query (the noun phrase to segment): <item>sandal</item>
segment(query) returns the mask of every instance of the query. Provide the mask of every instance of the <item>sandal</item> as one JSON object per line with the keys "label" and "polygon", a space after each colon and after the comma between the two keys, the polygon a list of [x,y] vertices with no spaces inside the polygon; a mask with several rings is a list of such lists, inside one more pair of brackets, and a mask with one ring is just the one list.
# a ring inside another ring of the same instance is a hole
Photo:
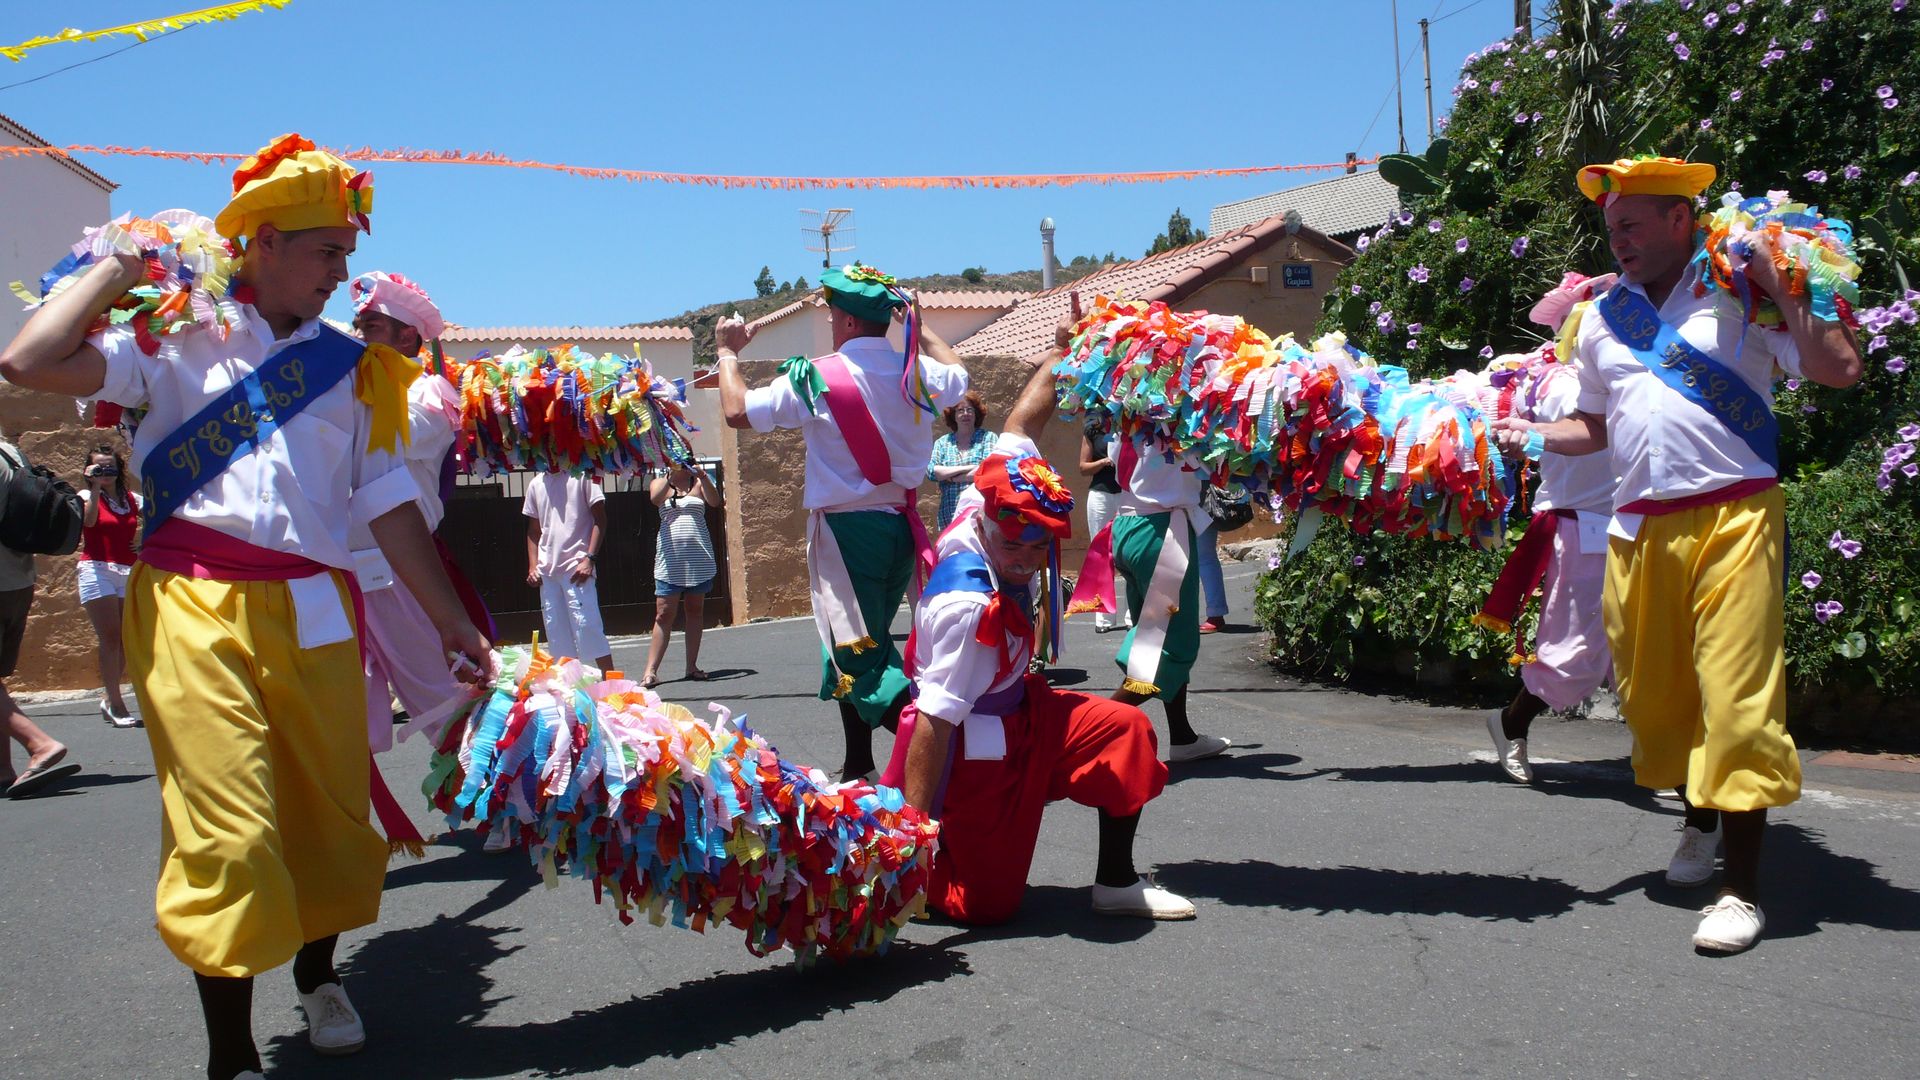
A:
{"label": "sandal", "polygon": [[659,684],[659,679],[653,675],[647,675],[642,680],[640,685],[645,689],[655,689]]}
{"label": "sandal", "polygon": [[708,681],[710,678],[709,674],[703,670],[695,668],[687,671],[685,678],[692,681]]}
{"label": "sandal", "polygon": [[30,796],[52,782],[79,772],[81,767],[77,764],[59,764],[66,754],[64,747],[41,764],[28,766],[6,790],[7,797],[16,799]]}

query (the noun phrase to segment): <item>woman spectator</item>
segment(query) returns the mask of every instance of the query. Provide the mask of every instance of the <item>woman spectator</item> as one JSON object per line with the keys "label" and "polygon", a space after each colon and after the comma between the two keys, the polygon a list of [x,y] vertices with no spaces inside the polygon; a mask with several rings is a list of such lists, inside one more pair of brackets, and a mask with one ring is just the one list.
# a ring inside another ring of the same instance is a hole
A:
{"label": "woman spectator", "polygon": [[709,676],[696,664],[704,618],[704,596],[711,590],[717,569],[711,538],[706,521],[707,507],[721,507],[721,496],[703,470],[677,463],[665,474],[652,480],[649,497],[660,511],[660,524],[656,542],[655,576],[656,614],[648,660],[641,683],[650,688],[658,684],[658,670],[664,659],[676,614],[685,607],[686,679],[704,682]]}
{"label": "woman spectator", "polygon": [[951,432],[936,439],[928,473],[930,479],[938,482],[940,494],[938,530],[944,530],[955,515],[958,497],[972,482],[978,466],[992,452],[995,434],[983,428],[988,415],[978,395],[970,390],[962,402],[946,409],[943,416]]}
{"label": "woman spectator", "polygon": [[[1119,484],[1113,456],[1114,445],[1111,419],[1107,413],[1089,409],[1083,427],[1083,442],[1079,465],[1081,474],[1091,478],[1086,504],[1088,536],[1090,540],[1109,524],[1120,510],[1124,497],[1123,489]],[[1094,623],[1095,633],[1131,628],[1125,581],[1116,577],[1116,600],[1119,610],[1113,615],[1096,613]]]}
{"label": "woman spectator", "polygon": [[76,573],[79,598],[91,620],[97,636],[99,669],[103,684],[103,696],[99,704],[103,719],[115,728],[141,727],[126,705],[121,688],[126,666],[122,641],[122,607],[139,527],[140,499],[127,488],[123,458],[111,447],[102,445],[89,452],[83,469],[85,481],[82,541]]}

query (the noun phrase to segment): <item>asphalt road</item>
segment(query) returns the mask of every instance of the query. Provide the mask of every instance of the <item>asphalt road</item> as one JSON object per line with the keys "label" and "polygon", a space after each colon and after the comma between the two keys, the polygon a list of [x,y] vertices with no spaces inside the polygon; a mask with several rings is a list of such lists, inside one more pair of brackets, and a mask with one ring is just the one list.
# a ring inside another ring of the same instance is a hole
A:
{"label": "asphalt road", "polygon": [[[1142,819],[1138,857],[1200,909],[1190,924],[1099,919],[1088,911],[1095,842],[1094,813],[1063,803],[1049,812],[1022,917],[990,931],[920,923],[886,957],[805,971],[748,955],[736,934],[620,925],[577,879],[548,890],[518,856],[485,856],[463,832],[390,869],[382,920],[343,941],[347,987],[368,1021],[369,1045],[357,1058],[314,1057],[284,971],[259,980],[255,1029],[272,1078],[615,1076],[643,1070],[686,1075],[1505,1077],[1911,1077],[1920,1074],[1920,958],[1920,814],[1920,775],[1809,764],[1807,797],[1776,815],[1763,880],[1767,938],[1742,957],[1698,957],[1688,943],[1707,890],[1671,890],[1660,879],[1679,827],[1674,804],[1633,787],[1625,767],[1626,733],[1616,722],[1541,720],[1534,735],[1540,781],[1526,788],[1497,777],[1479,714],[1291,682],[1258,664],[1259,635],[1246,630],[1207,638],[1192,700],[1197,725],[1240,744],[1229,757],[1184,768]],[[194,1077],[204,1049],[191,981],[151,930],[158,831],[150,755],[142,732],[108,730],[89,701],[31,710],[87,769],[57,794],[0,805],[0,1075],[17,1077]],[[811,623],[794,621],[709,632],[701,658],[717,682],[666,684],[670,699],[734,705],[793,760],[837,765],[838,718],[811,694],[818,670]],[[1114,685],[1113,638],[1078,633],[1062,680],[1102,693]],[[428,751],[416,741],[381,759],[388,777],[423,827],[438,825],[416,792]],[[1238,619],[1248,615],[1252,565],[1229,566]],[[637,644],[615,652],[635,672]]]}

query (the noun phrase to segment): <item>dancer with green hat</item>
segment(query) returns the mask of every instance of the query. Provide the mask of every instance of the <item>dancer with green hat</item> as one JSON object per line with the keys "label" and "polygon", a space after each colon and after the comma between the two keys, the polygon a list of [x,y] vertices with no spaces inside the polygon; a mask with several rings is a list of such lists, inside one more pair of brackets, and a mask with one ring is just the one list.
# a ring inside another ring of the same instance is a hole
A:
{"label": "dancer with green hat", "polygon": [[[917,507],[917,486],[928,472],[938,411],[960,402],[968,387],[967,373],[948,345],[925,325],[912,298],[887,274],[855,264],[822,274],[835,352],[819,358],[791,357],[770,385],[748,390],[738,368],[738,352],[752,340],[753,332],[739,317],[724,318],[715,330],[722,406],[728,426],[758,430],[800,429],[807,448],[803,502],[808,512],[808,560],[814,615],[822,641],[823,673],[820,698],[839,702],[846,739],[843,778],[872,774],[872,728],[894,727],[910,686],[888,630],[911,586],[915,594],[933,562],[933,549]],[[904,318],[904,350],[894,348],[885,335],[896,312]]]}

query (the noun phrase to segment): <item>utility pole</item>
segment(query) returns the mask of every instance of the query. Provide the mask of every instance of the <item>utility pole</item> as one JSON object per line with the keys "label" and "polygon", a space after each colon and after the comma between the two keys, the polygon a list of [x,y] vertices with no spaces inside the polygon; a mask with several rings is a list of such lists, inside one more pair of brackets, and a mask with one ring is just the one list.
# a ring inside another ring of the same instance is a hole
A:
{"label": "utility pole", "polygon": [[1514,18],[1518,36],[1524,40],[1530,39],[1532,19],[1531,8],[1531,0],[1515,0],[1514,7]]}
{"label": "utility pole", "polygon": [[1402,65],[1398,50],[1398,33],[1397,0],[1392,0],[1390,11],[1393,22],[1393,56],[1394,88],[1398,134],[1398,148],[1401,153],[1408,151],[1404,130],[1404,111],[1401,84],[1401,73]]}
{"label": "utility pole", "polygon": [[1433,100],[1430,51],[1429,44],[1429,19],[1423,18],[1419,20],[1421,45],[1425,78],[1425,89],[1427,124],[1429,143],[1433,141],[1436,133]]}

